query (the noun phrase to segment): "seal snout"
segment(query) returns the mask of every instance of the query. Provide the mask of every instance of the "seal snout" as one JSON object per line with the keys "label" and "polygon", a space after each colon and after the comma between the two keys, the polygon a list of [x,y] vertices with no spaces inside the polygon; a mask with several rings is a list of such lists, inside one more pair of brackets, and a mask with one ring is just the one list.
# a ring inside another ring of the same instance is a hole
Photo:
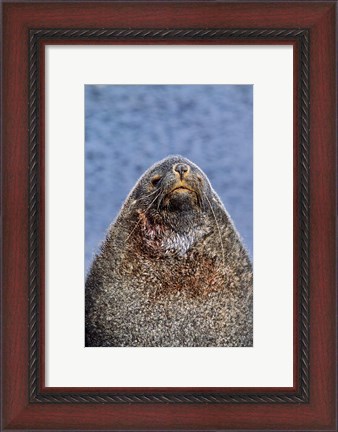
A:
{"label": "seal snout", "polygon": [[173,167],[175,174],[180,176],[180,179],[183,180],[183,178],[187,176],[190,170],[190,166],[184,163],[178,163],[173,166]]}
{"label": "seal snout", "polygon": [[177,192],[195,192],[195,191],[192,185],[188,184],[191,183],[191,169],[189,165],[185,163],[181,162],[180,162],[173,165],[172,169],[175,175],[175,183],[170,192],[170,193]]}

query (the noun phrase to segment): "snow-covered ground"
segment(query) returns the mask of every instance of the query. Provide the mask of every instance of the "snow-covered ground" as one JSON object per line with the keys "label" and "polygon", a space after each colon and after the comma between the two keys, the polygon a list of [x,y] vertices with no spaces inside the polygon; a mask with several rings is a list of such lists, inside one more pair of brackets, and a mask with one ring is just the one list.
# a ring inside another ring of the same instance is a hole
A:
{"label": "snow-covered ground", "polygon": [[207,175],[213,187],[220,197],[233,220],[251,256],[253,245],[252,231],[253,223],[253,175],[252,86],[245,85],[87,85],[85,89],[85,180],[86,184],[85,197],[85,266],[87,271],[94,255],[109,225],[115,218],[125,198],[142,173],[152,164],[171,154],[181,154],[196,163]]}

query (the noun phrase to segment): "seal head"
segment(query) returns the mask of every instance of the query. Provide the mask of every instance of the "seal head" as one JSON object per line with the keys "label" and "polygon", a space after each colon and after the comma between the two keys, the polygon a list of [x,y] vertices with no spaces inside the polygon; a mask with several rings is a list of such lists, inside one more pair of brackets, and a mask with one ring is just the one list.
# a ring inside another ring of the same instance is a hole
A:
{"label": "seal head", "polygon": [[141,230],[138,231],[145,246],[153,246],[154,251],[166,253],[175,252],[180,255],[187,251],[187,247],[200,238],[202,233],[206,233],[206,227],[202,228],[205,223],[205,215],[210,209],[211,204],[208,197],[212,196],[211,186],[205,175],[198,167],[188,160],[179,156],[173,156],[165,159],[149,169],[137,184],[130,197],[134,230],[137,230],[139,223]]}

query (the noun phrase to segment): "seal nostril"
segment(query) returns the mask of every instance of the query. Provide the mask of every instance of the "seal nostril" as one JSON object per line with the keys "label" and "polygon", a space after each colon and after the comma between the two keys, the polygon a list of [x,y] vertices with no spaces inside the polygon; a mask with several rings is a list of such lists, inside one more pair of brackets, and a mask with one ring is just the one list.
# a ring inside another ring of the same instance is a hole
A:
{"label": "seal nostril", "polygon": [[183,178],[186,173],[188,173],[189,169],[189,166],[187,164],[181,163],[179,163],[175,165],[174,170],[179,173],[181,178]]}

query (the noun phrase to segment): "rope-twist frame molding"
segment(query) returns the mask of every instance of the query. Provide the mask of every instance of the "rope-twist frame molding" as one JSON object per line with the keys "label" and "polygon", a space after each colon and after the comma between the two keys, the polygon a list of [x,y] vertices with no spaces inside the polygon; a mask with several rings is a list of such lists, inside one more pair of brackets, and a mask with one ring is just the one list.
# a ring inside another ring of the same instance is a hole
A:
{"label": "rope-twist frame molding", "polygon": [[[166,403],[183,403],[187,404],[206,403],[307,403],[309,399],[309,191],[309,34],[307,29],[31,29],[29,36],[29,199],[29,371],[29,394],[31,403]],[[299,129],[299,165],[298,169],[299,201],[299,274],[298,286],[299,290],[298,309],[299,331],[298,338],[299,348],[298,375],[299,379],[297,392],[213,393],[208,392],[202,393],[179,392],[175,393],[148,392],[140,393],[92,393],[79,392],[55,393],[39,393],[39,335],[39,211],[40,189],[39,166],[39,87],[39,48],[40,42],[54,39],[75,40],[100,40],[104,42],[123,40],[151,40],[155,42],[163,40],[184,40],[188,41],[209,40],[224,40],[225,45],[230,40],[245,40],[252,44],[256,40],[293,40],[298,42],[299,62],[299,111],[298,115]]]}

